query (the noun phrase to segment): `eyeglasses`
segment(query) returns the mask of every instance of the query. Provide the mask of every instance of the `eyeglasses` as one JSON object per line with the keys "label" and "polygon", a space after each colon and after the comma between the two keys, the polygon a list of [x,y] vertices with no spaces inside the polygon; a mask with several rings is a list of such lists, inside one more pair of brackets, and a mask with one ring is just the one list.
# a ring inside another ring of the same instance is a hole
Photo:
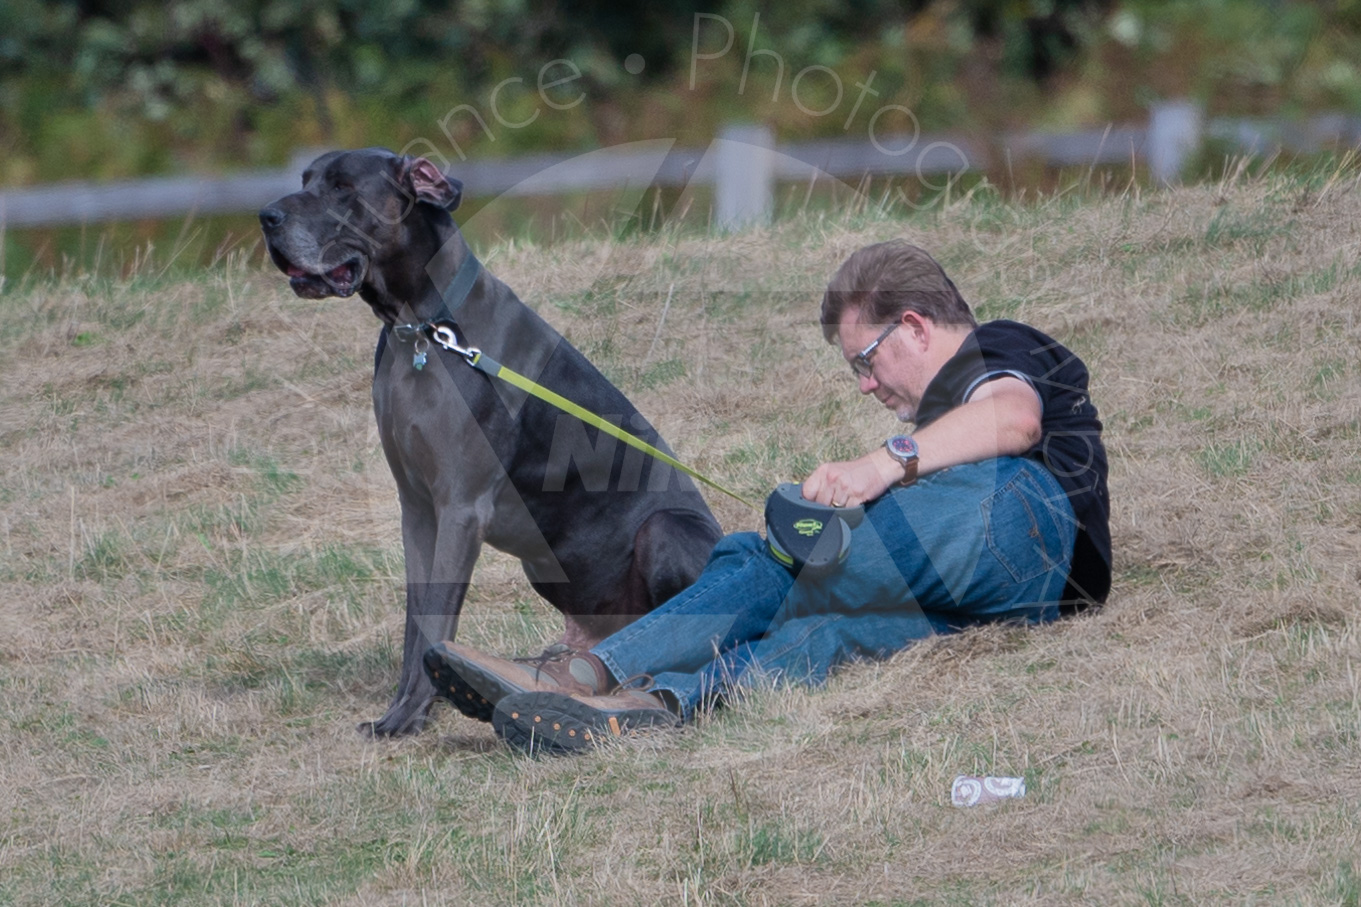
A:
{"label": "eyeglasses", "polygon": [[902,322],[898,321],[890,325],[871,343],[850,360],[850,367],[856,376],[862,378],[872,378],[873,367],[871,359],[881,344]]}

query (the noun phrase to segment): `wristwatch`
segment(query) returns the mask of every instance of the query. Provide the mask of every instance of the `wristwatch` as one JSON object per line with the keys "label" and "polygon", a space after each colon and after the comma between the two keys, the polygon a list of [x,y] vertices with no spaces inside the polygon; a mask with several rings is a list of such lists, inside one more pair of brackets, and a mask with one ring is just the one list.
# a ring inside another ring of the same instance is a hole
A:
{"label": "wristwatch", "polygon": [[890,456],[902,466],[904,474],[901,480],[897,484],[901,486],[907,486],[913,484],[917,478],[919,466],[919,454],[918,445],[910,435],[896,435],[886,439],[885,446]]}

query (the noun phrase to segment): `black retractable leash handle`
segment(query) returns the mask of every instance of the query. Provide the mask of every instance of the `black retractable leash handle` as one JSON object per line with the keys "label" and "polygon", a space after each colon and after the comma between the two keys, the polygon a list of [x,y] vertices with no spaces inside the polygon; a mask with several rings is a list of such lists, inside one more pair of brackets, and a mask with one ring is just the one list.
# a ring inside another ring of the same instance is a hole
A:
{"label": "black retractable leash handle", "polygon": [[804,499],[799,484],[781,483],[767,499],[765,513],[767,547],[773,557],[796,575],[807,574],[814,578],[828,574],[845,560],[849,551],[852,531],[864,518],[864,507],[832,507]]}

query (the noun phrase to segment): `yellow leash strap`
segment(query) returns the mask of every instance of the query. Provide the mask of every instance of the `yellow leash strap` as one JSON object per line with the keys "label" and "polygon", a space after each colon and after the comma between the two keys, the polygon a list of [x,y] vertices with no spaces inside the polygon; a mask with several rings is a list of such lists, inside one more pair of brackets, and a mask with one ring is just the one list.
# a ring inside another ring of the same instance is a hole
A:
{"label": "yellow leash strap", "polygon": [[754,504],[742,496],[687,466],[672,456],[572,401],[498,362],[476,348],[460,345],[454,327],[446,321],[432,325],[431,337],[444,348],[463,357],[468,364],[487,375],[500,379],[668,465],[753,509],[757,509]]}

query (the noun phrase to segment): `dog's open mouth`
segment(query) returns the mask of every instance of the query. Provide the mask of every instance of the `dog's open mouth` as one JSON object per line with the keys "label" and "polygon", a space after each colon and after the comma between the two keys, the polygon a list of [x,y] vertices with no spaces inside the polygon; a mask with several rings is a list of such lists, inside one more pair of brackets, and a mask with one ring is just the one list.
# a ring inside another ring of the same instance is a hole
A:
{"label": "dog's open mouth", "polygon": [[282,268],[289,278],[291,287],[297,296],[304,298],[317,299],[329,296],[348,297],[356,291],[364,276],[363,260],[358,256],[336,267],[321,273],[309,271],[289,262],[281,262]]}

